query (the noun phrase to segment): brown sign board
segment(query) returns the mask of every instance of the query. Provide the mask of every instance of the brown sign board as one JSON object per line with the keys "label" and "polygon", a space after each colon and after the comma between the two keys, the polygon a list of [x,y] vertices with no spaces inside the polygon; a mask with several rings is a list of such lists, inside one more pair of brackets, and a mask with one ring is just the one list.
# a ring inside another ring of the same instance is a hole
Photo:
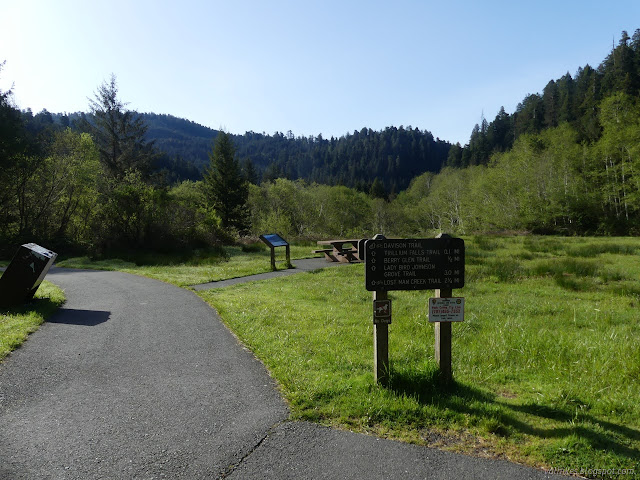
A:
{"label": "brown sign board", "polygon": [[382,300],[373,300],[373,306],[374,314],[373,316],[374,324],[391,324],[391,300],[387,299]]}
{"label": "brown sign board", "polygon": [[365,277],[366,289],[370,291],[445,289],[463,288],[464,284],[465,250],[464,240],[457,238],[446,238],[418,239],[391,239],[369,240],[365,243],[366,258],[365,263]]}

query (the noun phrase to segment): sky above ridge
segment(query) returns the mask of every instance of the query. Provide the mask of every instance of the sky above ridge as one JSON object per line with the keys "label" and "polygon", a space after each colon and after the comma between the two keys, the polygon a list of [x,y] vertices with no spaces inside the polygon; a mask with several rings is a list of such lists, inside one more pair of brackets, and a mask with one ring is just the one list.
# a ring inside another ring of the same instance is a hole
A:
{"label": "sky above ridge", "polygon": [[99,85],[116,75],[120,98],[132,110],[178,116],[229,133],[291,131],[297,136],[337,137],[367,127],[376,130],[402,125],[427,130],[440,139],[464,145],[482,116],[492,122],[502,105],[511,114],[528,93],[541,93],[547,82],[588,64],[596,68],[618,42],[624,29],[631,35],[640,25],[640,1],[607,2],[583,0],[523,2],[512,1],[328,1],[240,0],[230,1],[100,0],[0,0],[0,62],[7,61],[0,73],[0,91],[13,87],[13,101],[19,108],[60,113],[86,110]]}

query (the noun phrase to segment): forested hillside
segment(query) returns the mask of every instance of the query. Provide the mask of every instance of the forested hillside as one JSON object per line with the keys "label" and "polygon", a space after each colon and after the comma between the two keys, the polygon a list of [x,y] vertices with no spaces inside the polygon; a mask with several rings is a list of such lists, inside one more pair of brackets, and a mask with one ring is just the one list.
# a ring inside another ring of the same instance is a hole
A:
{"label": "forested hillside", "polygon": [[[63,114],[22,112],[11,102],[11,91],[0,91],[0,250],[22,242],[39,241],[51,247],[100,253],[125,249],[185,250],[212,246],[245,235],[276,231],[290,237],[317,238],[328,236],[370,237],[376,233],[409,237],[430,236],[440,231],[458,234],[513,231],[563,234],[640,235],[640,29],[631,37],[624,31],[618,44],[596,69],[588,66],[548,83],[540,94],[527,95],[512,115],[502,109],[492,123],[485,121],[474,129],[468,145],[455,147],[415,128],[390,127],[378,132],[366,128],[338,138],[296,137],[291,133],[229,135],[169,115],[143,114],[127,110],[118,97],[115,78],[100,87],[87,113]],[[224,211],[242,211],[243,221],[235,225]],[[225,138],[224,155],[217,155],[213,143]],[[220,203],[235,198],[234,206]],[[239,193],[231,195],[230,185]]]}
{"label": "forested hillside", "polygon": [[447,166],[459,167],[487,164],[492,153],[506,151],[512,148],[517,138],[524,134],[537,134],[546,129],[553,128],[566,123],[576,132],[576,142],[589,144],[599,140],[603,132],[603,126],[599,118],[601,101],[615,93],[620,93],[636,98],[640,92],[640,28],[631,37],[623,30],[618,44],[596,69],[588,64],[578,70],[573,77],[569,72],[558,79],[549,81],[540,93],[529,94],[518,105],[515,112],[510,114],[502,108],[491,123],[485,119],[474,127],[468,144],[464,147],[457,145],[450,150]]}
{"label": "forested hillside", "polygon": [[[381,131],[364,128],[337,138],[324,139],[321,135],[313,137],[294,136],[292,132],[271,134],[248,132],[241,134],[231,134],[239,161],[244,165],[250,162],[255,173],[255,182],[274,180],[278,178],[299,179],[329,185],[344,185],[368,192],[376,179],[382,184],[387,193],[399,192],[408,186],[412,178],[425,172],[438,172],[445,164],[451,145],[447,142],[434,138],[431,133],[413,127],[388,127]],[[147,127],[145,139],[153,143],[159,153],[156,162],[157,169],[166,169],[170,182],[201,179],[204,168],[209,164],[209,156],[218,131],[191,121],[166,114],[142,113],[140,117]],[[72,126],[76,130],[87,115],[82,112],[64,115],[44,111],[34,115],[30,112],[22,112],[25,122],[34,135],[48,128]]]}
{"label": "forested hillside", "polygon": [[[364,231],[410,236],[440,231],[464,234],[483,232],[531,232],[561,234],[640,235],[640,29],[631,37],[623,31],[618,44],[596,69],[586,66],[578,71],[575,78],[568,74],[545,85],[542,94],[528,94],[512,115],[501,109],[493,123],[484,122],[474,128],[468,145],[451,147],[446,167],[437,174],[428,172],[414,178],[410,186],[390,202],[380,202],[346,192],[322,192],[320,187],[305,187],[284,182],[261,185],[260,190],[252,190],[254,221],[266,228],[269,224],[294,233],[318,232],[316,216],[339,208],[344,215],[333,220],[344,226],[348,220],[350,230],[333,231],[334,234]],[[278,198],[287,198],[290,205],[309,205],[306,209],[286,207]],[[358,218],[357,210],[368,213]],[[314,204],[324,206],[313,211]],[[317,214],[306,215],[308,209]]]}
{"label": "forested hillside", "polygon": [[[382,182],[388,192],[397,192],[407,187],[412,178],[425,172],[438,172],[446,161],[450,144],[433,137],[429,132],[409,127],[388,127],[382,131],[374,131],[367,128],[336,138],[325,139],[320,135],[313,137],[297,137],[290,131],[285,134],[279,132],[269,135],[263,133],[247,132],[242,135],[231,135],[241,164],[250,161],[255,169],[258,181],[284,177],[292,180],[303,179],[307,181],[331,185],[341,184],[367,192],[377,177]],[[183,160],[201,169],[208,163],[212,142],[218,132],[190,121],[171,116],[148,113],[141,116],[148,125],[147,139],[154,142],[157,148],[171,158]]]}

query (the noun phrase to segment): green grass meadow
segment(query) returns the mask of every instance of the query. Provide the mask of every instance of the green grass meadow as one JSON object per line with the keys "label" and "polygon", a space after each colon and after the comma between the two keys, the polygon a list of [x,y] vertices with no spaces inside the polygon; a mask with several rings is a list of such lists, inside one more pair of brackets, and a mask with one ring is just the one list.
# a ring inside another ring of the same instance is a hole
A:
{"label": "green grass meadow", "polygon": [[[373,358],[372,293],[366,290],[362,263],[197,293],[219,312],[224,322],[267,367],[291,408],[292,418],[474,455],[508,459],[533,466],[576,472],[592,478],[634,478],[640,471],[640,239],[516,236],[465,237],[466,253],[465,288],[453,292],[465,298],[465,322],[453,324],[453,386],[442,386],[434,356],[434,328],[427,319],[428,299],[434,291],[392,291],[393,321],[389,328],[390,383],[387,388],[374,384]],[[199,252],[187,258],[165,257],[97,261],[86,258],[65,259],[58,266],[112,269],[149,276],[181,287],[270,271],[269,249],[257,246],[225,247],[223,252]],[[38,293],[51,299],[35,302],[37,312],[22,312],[33,319],[25,331],[35,328],[64,299],[47,286]],[[314,244],[292,246],[291,260],[309,257]],[[279,270],[285,268],[284,249],[277,249]],[[3,315],[0,338],[8,337]]]}
{"label": "green grass meadow", "polygon": [[466,238],[466,287],[453,293],[466,298],[465,322],[453,324],[453,359],[454,385],[448,389],[441,387],[434,357],[434,329],[427,319],[427,302],[433,291],[389,293],[393,303],[393,322],[389,328],[391,384],[387,389],[373,384],[372,294],[364,288],[364,267],[360,264],[203,292],[199,295],[217,309],[225,322],[268,367],[290,405],[293,417],[356,431],[483,456],[502,457],[540,467],[579,471],[586,469],[640,469],[640,349],[637,344],[640,337],[640,240],[623,238],[601,239],[525,237]]}
{"label": "green grass meadow", "polygon": [[[128,260],[115,259],[95,260],[88,257],[75,257],[62,260],[56,264],[61,267],[113,270],[142,275],[183,287],[187,286],[263,273],[271,271],[270,259],[271,255],[270,249],[263,244],[257,243],[243,247],[237,246],[224,247],[223,251],[197,251],[185,258],[181,258],[174,255],[150,255]],[[313,250],[312,244],[306,245],[292,245],[290,249],[290,257],[293,264],[295,259],[308,258]],[[276,270],[287,269],[285,248],[275,248]]]}

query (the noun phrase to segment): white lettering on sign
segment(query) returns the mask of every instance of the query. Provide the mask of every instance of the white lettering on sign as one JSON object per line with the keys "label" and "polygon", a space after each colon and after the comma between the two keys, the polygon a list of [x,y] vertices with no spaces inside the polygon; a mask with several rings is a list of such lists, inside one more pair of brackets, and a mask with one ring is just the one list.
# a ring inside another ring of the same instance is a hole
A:
{"label": "white lettering on sign", "polygon": [[367,252],[365,268],[365,282],[367,290],[409,290],[462,288],[464,284],[464,243],[462,239],[400,239],[388,240],[367,240]]}
{"label": "white lettering on sign", "polygon": [[464,320],[464,298],[460,297],[455,297],[451,298],[429,298],[429,322],[460,322]]}

